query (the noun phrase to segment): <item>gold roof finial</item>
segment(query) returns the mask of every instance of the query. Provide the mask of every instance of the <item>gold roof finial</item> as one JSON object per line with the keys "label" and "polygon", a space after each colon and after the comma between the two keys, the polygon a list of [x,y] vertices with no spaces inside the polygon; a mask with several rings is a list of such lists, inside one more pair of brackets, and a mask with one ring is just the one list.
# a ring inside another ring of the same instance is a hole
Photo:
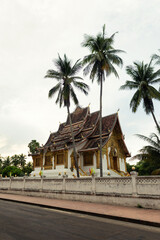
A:
{"label": "gold roof finial", "polygon": [[117,114],[120,110],[118,107]]}

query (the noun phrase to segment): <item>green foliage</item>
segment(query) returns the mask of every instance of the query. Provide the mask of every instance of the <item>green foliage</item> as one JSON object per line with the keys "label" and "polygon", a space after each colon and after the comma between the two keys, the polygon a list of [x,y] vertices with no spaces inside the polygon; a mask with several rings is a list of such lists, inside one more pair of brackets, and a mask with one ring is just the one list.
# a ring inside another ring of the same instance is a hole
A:
{"label": "green foliage", "polygon": [[[153,54],[152,58],[155,60],[157,65],[160,65],[160,55],[156,54]],[[159,52],[160,54],[160,50],[159,48]]]}
{"label": "green foliage", "polygon": [[64,53],[64,58],[62,59],[58,54],[58,59],[54,59],[54,63],[57,69],[55,70],[48,70],[46,75],[45,78],[51,78],[57,80],[58,82],[49,92],[49,98],[50,98],[54,97],[57,92],[57,94],[56,105],[58,102],[61,108],[62,104],[69,107],[70,105],[70,99],[72,99],[77,106],[79,102],[74,90],[74,88],[76,88],[81,91],[86,95],[88,94],[88,89],[89,89],[88,85],[83,82],[77,81],[77,79],[83,80],[82,78],[76,75],[80,70],[82,67],[82,65],[78,59],[72,67],[71,60],[70,61]]}
{"label": "green foliage", "polygon": [[143,161],[139,161],[136,165],[131,165],[128,163],[126,163],[127,167],[127,172],[131,173],[129,172],[133,171],[132,168],[133,167],[135,167],[135,171],[137,171],[139,176],[151,175],[152,171],[157,168],[155,167],[157,166],[153,166],[150,162]]}
{"label": "green foliage", "polygon": [[35,141],[37,140],[32,140],[28,145],[29,149],[31,154],[35,154],[40,146],[39,142]]}
{"label": "green foliage", "polygon": [[20,154],[19,157],[19,163],[21,168],[23,168],[25,166],[26,162],[26,155]]}
{"label": "green foliage", "polygon": [[142,161],[144,161],[150,163],[151,163],[154,168],[153,170],[156,169],[160,168],[160,129],[158,129],[158,134],[153,133],[148,137],[141,135],[138,134],[137,136],[145,141],[149,143],[150,144],[143,147],[143,148],[139,150],[140,153],[131,158],[133,159],[137,159],[136,158]]}
{"label": "green foliage", "polygon": [[141,102],[143,102],[143,107],[146,113],[147,114],[151,113],[155,122],[157,127],[159,127],[159,126],[154,115],[154,110],[153,99],[160,100],[160,92],[155,89],[152,85],[157,84],[155,83],[160,83],[160,70],[156,71],[154,71],[154,67],[152,65],[153,58],[152,58],[149,64],[145,64],[142,62],[134,62],[133,65],[127,66],[126,69],[127,74],[132,78],[132,82],[131,80],[125,81],[127,82],[123,85],[122,85],[120,89],[136,90],[130,102],[130,107],[132,111],[132,112],[136,112]]}
{"label": "green foliage", "polygon": [[129,173],[132,171],[132,167],[135,165],[130,165],[130,164],[126,162],[127,172]]}
{"label": "green foliage", "polygon": [[82,66],[79,60],[78,59],[72,67],[71,61],[67,58],[67,57],[64,53],[64,58],[62,59],[58,54],[58,60],[57,58],[54,62],[56,67],[56,70],[48,70],[46,75],[45,78],[51,78],[57,80],[58,82],[49,92],[49,98],[51,98],[55,96],[55,94],[57,94],[56,105],[58,102],[60,107],[63,105],[67,107],[67,110],[69,119],[72,138],[73,144],[74,154],[77,172],[77,177],[79,177],[79,173],[77,157],[75,145],[74,134],[73,136],[72,122],[70,112],[70,100],[72,99],[75,104],[78,105],[79,103],[78,99],[74,90],[74,88],[76,88],[81,91],[86,95],[88,94],[89,86],[83,82],[77,80],[83,80],[81,77],[77,76],[77,74],[81,68]]}
{"label": "green foliage", "polygon": [[122,60],[118,55],[118,54],[123,52],[122,50],[116,49],[113,48],[115,33],[110,37],[107,37],[105,31],[105,26],[104,24],[102,31],[102,33],[97,34],[96,37],[90,36],[91,35],[86,35],[84,36],[84,40],[82,44],[82,46],[88,48],[90,52],[90,54],[84,57],[83,60],[83,65],[85,66],[84,71],[84,75],[90,74],[89,75],[91,80],[94,81],[94,79],[97,79],[98,84],[100,84],[100,133],[100,174],[101,178],[103,176],[102,161],[102,99],[103,85],[103,81],[105,81],[105,76],[107,77],[112,73],[117,77],[119,77],[117,72],[115,66],[120,66],[124,65]]}
{"label": "green foliage", "polygon": [[[159,174],[160,164],[160,129],[158,129],[158,134],[153,133],[148,137],[141,135],[136,135],[140,138],[149,143],[149,145],[145,146],[141,149],[139,151],[140,153],[132,157],[132,159],[139,159],[140,161],[136,164],[135,169],[138,173],[140,175],[150,175]],[[132,166],[131,165],[127,163],[127,169],[129,173]]]}
{"label": "green foliage", "polygon": [[33,166],[31,162],[30,162],[26,164],[26,156],[22,154],[18,155],[17,156],[16,154],[11,157],[2,158],[1,156],[0,161],[0,174],[3,174],[3,178],[5,176],[10,176],[10,172],[13,177],[15,175],[20,176],[29,175],[33,170]]}
{"label": "green foliage", "polygon": [[160,168],[158,169],[157,169],[153,171],[152,171],[151,175],[160,175]]}
{"label": "green foliage", "polygon": [[151,175],[152,171],[157,168],[156,166],[152,165],[152,164],[151,162],[143,161],[139,161],[136,165],[136,169],[138,173],[139,176],[144,176],[144,175],[148,176],[146,175]]}
{"label": "green foliage", "polygon": [[33,166],[30,161],[26,166],[24,166],[22,170],[24,175],[28,175],[29,177],[29,175],[33,170]]}
{"label": "green foliage", "polygon": [[17,167],[20,163],[19,159],[19,155],[14,154],[16,155],[11,156],[11,162],[13,166]]}
{"label": "green foliage", "polygon": [[16,176],[14,175],[19,176],[23,176],[24,175],[21,169],[18,168],[14,166],[8,166],[4,168],[2,172],[2,176],[5,177],[6,176],[10,177],[11,176]]}
{"label": "green foliage", "polygon": [[102,33],[100,33],[95,37],[89,35],[85,35],[84,38],[85,38],[83,44],[82,42],[82,46],[88,48],[90,52],[90,54],[84,57],[83,61],[83,65],[87,65],[84,69],[84,74],[86,75],[90,73],[90,78],[93,82],[96,77],[99,84],[103,80],[105,80],[105,73],[107,77],[112,73],[117,77],[119,77],[114,65],[118,66],[122,66],[123,65],[123,61],[122,60],[117,54],[124,52],[124,51],[117,49],[113,48],[115,33],[110,37],[106,37],[105,29],[105,25],[104,24]]}
{"label": "green foliage", "polygon": [[6,158],[5,157],[2,163],[2,169],[3,169],[11,165],[11,159],[8,155]]}

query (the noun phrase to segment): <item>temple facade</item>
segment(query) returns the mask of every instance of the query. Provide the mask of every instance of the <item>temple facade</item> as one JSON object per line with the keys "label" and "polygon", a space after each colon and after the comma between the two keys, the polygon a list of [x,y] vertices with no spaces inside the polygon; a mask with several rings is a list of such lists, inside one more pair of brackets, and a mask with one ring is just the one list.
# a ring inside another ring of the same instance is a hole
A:
{"label": "temple facade", "polygon": [[[73,150],[73,146],[69,122],[69,118],[67,118],[66,122],[59,125],[59,128],[57,132],[51,133],[48,140],[44,146],[39,148],[35,154],[32,154],[34,170],[31,175],[38,176],[41,170],[45,176],[50,176],[54,177],[66,175],[69,177],[76,177],[76,171]],[[77,107],[75,111],[71,114],[72,124],[76,147],[80,176],[90,176],[90,169],[94,170],[96,176],[100,176],[100,151],[99,122],[100,116],[99,111],[91,113],[89,107],[85,108]],[[103,176],[123,176],[127,175],[126,164],[126,158],[131,156],[130,155],[124,141],[124,138],[119,121],[118,113],[116,113],[102,118],[102,154]]]}

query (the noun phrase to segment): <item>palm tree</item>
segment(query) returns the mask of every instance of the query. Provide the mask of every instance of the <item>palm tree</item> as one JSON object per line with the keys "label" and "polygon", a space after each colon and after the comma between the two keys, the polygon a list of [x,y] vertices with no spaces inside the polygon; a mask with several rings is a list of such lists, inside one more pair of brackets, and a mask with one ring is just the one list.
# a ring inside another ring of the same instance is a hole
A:
{"label": "palm tree", "polygon": [[13,166],[17,167],[20,163],[19,159],[19,155],[16,155],[16,154],[11,157],[11,162]]}
{"label": "palm tree", "polygon": [[138,137],[145,141],[149,143],[149,145],[145,146],[140,150],[139,151],[140,153],[131,158],[134,159],[139,159],[139,160],[148,162],[152,163],[153,167],[154,165],[156,170],[157,169],[160,168],[160,130],[158,127],[158,135],[154,133],[151,134],[150,137],[142,136],[144,135],[137,134]]}
{"label": "palm tree", "polygon": [[19,157],[19,163],[22,169],[25,165],[26,163],[26,155],[20,154]]}
{"label": "palm tree", "polygon": [[[155,61],[156,59],[156,64],[159,65],[160,65],[160,55],[156,54],[153,54],[152,57]],[[159,51],[160,53],[160,48]]]}
{"label": "palm tree", "polygon": [[72,123],[70,111],[70,100],[72,99],[75,104],[78,106],[79,102],[74,90],[74,87],[80,90],[86,95],[88,94],[88,89],[89,89],[88,85],[80,81],[77,81],[77,79],[83,80],[82,78],[76,75],[77,73],[81,68],[81,64],[79,60],[78,59],[72,67],[72,64],[70,60],[69,60],[65,54],[64,55],[64,59],[62,59],[58,54],[58,59],[54,59],[56,60],[54,62],[57,69],[58,70],[48,70],[46,76],[44,77],[48,78],[52,78],[57,80],[58,82],[49,92],[49,98],[50,98],[54,97],[57,92],[58,94],[56,101],[56,105],[58,102],[61,108],[62,104],[66,107],[67,107],[67,111],[69,119],[72,138],[73,144],[74,157],[77,171],[77,177],[79,177],[79,170],[76,151],[74,136],[72,127]]}
{"label": "palm tree", "polygon": [[6,166],[7,167],[11,165],[11,160],[9,156],[5,158],[4,157],[3,166],[3,170]]}
{"label": "palm tree", "polygon": [[158,123],[154,114],[154,109],[153,100],[151,99],[155,99],[160,100],[160,92],[157,91],[152,85],[157,83],[160,82],[160,70],[156,71],[154,71],[154,69],[151,64],[153,59],[152,57],[151,60],[149,64],[145,64],[142,62],[135,62],[133,63],[134,65],[127,66],[126,69],[127,74],[132,78],[132,81],[126,81],[126,83],[119,88],[122,89],[136,90],[136,91],[133,96],[130,103],[130,107],[132,110],[132,112],[136,112],[141,102],[142,100],[143,102],[143,107],[146,113],[147,114],[151,113],[158,129],[159,127]]}
{"label": "palm tree", "polygon": [[113,47],[115,32],[111,37],[107,38],[106,35],[105,30],[105,26],[104,24],[102,33],[100,33],[95,37],[89,35],[85,35],[84,38],[85,38],[83,43],[82,41],[82,46],[88,48],[90,52],[90,54],[84,57],[83,62],[84,66],[85,64],[86,66],[84,69],[84,75],[86,75],[90,73],[90,78],[93,82],[96,77],[98,83],[100,86],[100,174],[101,178],[103,176],[102,161],[102,101],[103,83],[105,80],[105,74],[107,78],[112,72],[116,77],[119,77],[114,65],[118,66],[122,66],[123,62],[121,58],[116,54],[118,54],[123,52],[122,50],[114,49]]}

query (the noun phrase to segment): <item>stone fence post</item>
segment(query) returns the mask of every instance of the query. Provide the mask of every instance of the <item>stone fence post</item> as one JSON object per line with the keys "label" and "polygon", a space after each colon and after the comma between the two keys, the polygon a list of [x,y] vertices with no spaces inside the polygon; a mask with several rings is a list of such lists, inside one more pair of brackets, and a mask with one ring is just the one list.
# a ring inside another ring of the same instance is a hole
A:
{"label": "stone fence post", "polygon": [[9,182],[9,186],[8,190],[11,190],[12,178],[11,176]]}
{"label": "stone fence post", "polygon": [[25,189],[25,185],[26,177],[24,175],[23,180],[23,187],[22,191],[26,190]]}
{"label": "stone fence post", "polygon": [[63,175],[62,189],[62,193],[65,193],[66,189],[66,176]]}
{"label": "stone fence post", "polygon": [[137,191],[136,178],[138,174],[136,171],[131,171],[130,173],[132,181],[132,196],[137,196]]}
{"label": "stone fence post", "polygon": [[96,185],[95,176],[96,175],[92,174],[92,194],[94,194],[95,196],[96,192]]}
{"label": "stone fence post", "polygon": [[41,176],[40,191],[42,192],[43,190],[43,176]]}

